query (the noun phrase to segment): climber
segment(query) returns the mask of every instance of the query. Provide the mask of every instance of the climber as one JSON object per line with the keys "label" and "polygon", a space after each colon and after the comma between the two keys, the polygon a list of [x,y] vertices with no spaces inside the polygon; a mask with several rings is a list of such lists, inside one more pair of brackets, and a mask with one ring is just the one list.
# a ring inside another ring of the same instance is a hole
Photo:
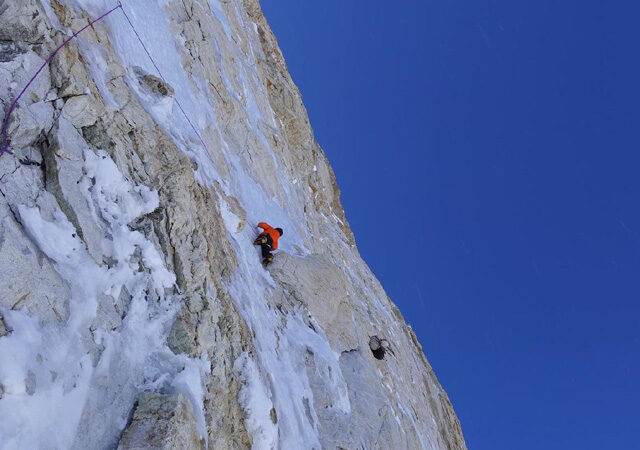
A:
{"label": "climber", "polygon": [[383,360],[387,351],[391,353],[394,357],[396,355],[391,348],[389,342],[385,339],[380,339],[378,336],[374,335],[370,337],[369,346],[372,352],[374,357],[379,360]]}
{"label": "climber", "polygon": [[263,229],[263,231],[254,242],[254,245],[260,245],[263,259],[262,264],[265,267],[273,261],[274,256],[271,252],[278,248],[278,238],[283,235],[283,230],[280,228],[274,228],[264,222],[259,222],[258,227]]}

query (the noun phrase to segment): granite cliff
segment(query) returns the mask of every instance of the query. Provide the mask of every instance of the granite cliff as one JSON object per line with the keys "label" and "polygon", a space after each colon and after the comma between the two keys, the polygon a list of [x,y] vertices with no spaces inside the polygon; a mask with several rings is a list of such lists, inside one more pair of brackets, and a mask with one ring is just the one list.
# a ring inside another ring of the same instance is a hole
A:
{"label": "granite cliff", "polygon": [[[460,424],[416,337],[359,254],[343,211],[333,171],[314,137],[302,100],[257,0],[140,0],[127,2],[63,47],[20,100],[7,123],[11,152],[0,156],[0,447],[8,449],[200,449],[321,449],[465,449]],[[0,0],[0,100],[3,113],[58,44],[118,3],[100,0]],[[265,271],[253,242],[257,223],[264,220],[285,230],[275,262]],[[373,334],[387,337],[395,353],[380,361],[372,356],[368,343]],[[150,61],[133,30],[137,32],[159,67]]]}

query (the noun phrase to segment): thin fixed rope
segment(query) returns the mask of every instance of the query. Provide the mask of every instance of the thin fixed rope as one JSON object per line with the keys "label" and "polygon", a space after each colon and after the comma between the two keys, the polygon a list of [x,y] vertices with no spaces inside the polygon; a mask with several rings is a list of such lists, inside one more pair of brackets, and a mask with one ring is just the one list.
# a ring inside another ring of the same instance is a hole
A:
{"label": "thin fixed rope", "polygon": [[17,105],[17,103],[36,78],[42,71],[52,60],[55,55],[73,39],[85,30],[116,10],[123,7],[119,2],[119,5],[108,11],[82,28],[67,39],[53,51],[47,59],[29,81],[16,98],[12,102],[6,114],[3,122],[2,131],[3,145],[0,149],[0,157],[8,149],[9,145],[7,134],[8,123],[11,114]]}
{"label": "thin fixed rope", "polygon": [[[58,52],[72,40],[85,30],[118,9],[122,12],[145,52],[163,81],[167,82],[161,71],[149,51],[129,17],[126,13],[120,0],[117,6],[108,11],[82,28],[67,39],[53,51],[11,104],[5,115],[3,122],[2,131],[3,145],[0,149],[0,157],[5,151],[14,154],[8,150],[9,142],[7,135],[7,131],[9,119],[19,100],[37,77],[42,71],[52,60]],[[182,106],[179,101],[175,99],[176,104],[202,144],[208,152],[208,149],[206,144]]]}
{"label": "thin fixed rope", "polygon": [[[122,12],[145,52],[161,78],[165,84],[168,84],[166,80],[154,59],[150,53],[136,29],[126,12],[122,7]],[[176,98],[175,100],[176,104],[191,127],[196,135],[207,151],[208,149],[206,144],[187,114],[180,103]]]}

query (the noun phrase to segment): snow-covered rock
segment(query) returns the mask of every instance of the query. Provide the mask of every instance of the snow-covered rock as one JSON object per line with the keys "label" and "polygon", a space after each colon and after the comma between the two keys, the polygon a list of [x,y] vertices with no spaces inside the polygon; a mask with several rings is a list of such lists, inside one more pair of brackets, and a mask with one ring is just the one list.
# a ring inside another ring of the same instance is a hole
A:
{"label": "snow-covered rock", "polygon": [[[20,101],[8,124],[12,153],[0,156],[0,440],[4,448],[212,448],[300,449],[341,448],[465,448],[460,425],[415,336],[358,253],[343,210],[333,172],[314,136],[302,101],[257,0],[143,0],[128,2],[61,49]],[[107,0],[0,0],[0,98],[3,112],[54,48],[90,21],[115,6]],[[254,241],[259,220],[285,229],[274,264],[264,271]],[[389,339],[396,354],[377,361],[368,346],[372,334]],[[160,69],[159,74],[124,16],[125,11]],[[42,166],[19,164],[18,158],[27,156]]]}

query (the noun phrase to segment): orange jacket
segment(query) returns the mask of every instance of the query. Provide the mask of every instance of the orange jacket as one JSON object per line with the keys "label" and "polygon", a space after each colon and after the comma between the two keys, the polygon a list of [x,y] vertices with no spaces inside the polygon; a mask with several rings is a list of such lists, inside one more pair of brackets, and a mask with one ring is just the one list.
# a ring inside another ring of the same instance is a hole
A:
{"label": "orange jacket", "polygon": [[257,225],[264,230],[260,235],[261,236],[268,234],[272,239],[273,243],[271,250],[276,250],[278,247],[278,240],[280,236],[279,232],[268,224],[264,222],[261,222]]}

